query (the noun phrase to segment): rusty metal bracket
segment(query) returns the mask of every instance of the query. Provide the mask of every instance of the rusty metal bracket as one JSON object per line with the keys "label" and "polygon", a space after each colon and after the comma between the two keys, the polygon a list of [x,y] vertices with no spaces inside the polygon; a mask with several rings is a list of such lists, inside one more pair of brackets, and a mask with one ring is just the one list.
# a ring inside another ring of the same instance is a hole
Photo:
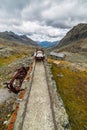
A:
{"label": "rusty metal bracket", "polygon": [[20,67],[17,72],[8,84],[7,82],[3,84],[6,85],[6,86],[8,89],[16,94],[17,94],[24,89],[21,89],[22,81],[23,83],[25,76],[26,78],[27,72],[29,69],[29,67]]}

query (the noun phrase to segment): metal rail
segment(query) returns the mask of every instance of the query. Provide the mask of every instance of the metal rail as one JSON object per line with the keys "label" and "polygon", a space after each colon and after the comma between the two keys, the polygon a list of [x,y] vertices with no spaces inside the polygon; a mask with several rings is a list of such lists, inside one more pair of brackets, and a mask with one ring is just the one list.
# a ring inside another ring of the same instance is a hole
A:
{"label": "metal rail", "polygon": [[[30,94],[32,87],[33,80],[35,67],[37,63],[34,59],[34,61],[32,69],[32,74],[30,78],[30,87],[29,87],[27,96],[26,101],[24,107],[23,113],[22,114],[22,118],[20,126],[20,129],[18,130],[23,130],[23,126],[26,115],[27,107],[27,105],[29,101]],[[43,66],[44,65],[46,80],[48,88],[48,90],[50,101],[50,106],[52,114],[53,123],[54,127],[54,130],[58,130],[55,118],[55,115],[53,107],[53,103],[51,94],[50,89],[49,83],[48,80],[48,76],[45,62],[47,61],[42,61],[44,62],[40,61],[38,62],[42,62]],[[20,76],[21,69],[20,69],[17,74],[16,74],[11,82],[12,84],[14,81],[17,77],[18,76]],[[24,72],[23,75],[21,77],[23,76],[21,83],[23,82],[23,80],[27,73],[27,70],[25,74]],[[13,85],[11,89],[13,90],[11,91],[15,91],[13,89]],[[16,90],[16,94],[17,93],[20,91]]]}
{"label": "metal rail", "polygon": [[[45,62],[44,64],[45,60],[43,63],[45,71],[46,79],[47,84],[48,88],[48,90],[50,101],[50,106],[52,113],[53,122],[54,126],[54,130],[58,130],[56,122],[55,117],[53,106],[52,98],[50,90],[50,87],[48,82],[48,78]],[[33,70],[33,74],[32,74],[30,86],[27,98],[25,105],[25,107],[22,117],[23,117],[20,130],[23,130],[23,126],[26,115],[27,106],[29,99],[30,94],[32,86],[34,74],[35,66],[37,64],[35,61],[34,69]],[[41,62],[40,60],[39,62]]]}
{"label": "metal rail", "polygon": [[46,78],[48,89],[49,96],[50,100],[50,106],[52,113],[53,121],[54,125],[54,129],[57,130],[58,130],[55,118],[55,115],[53,107],[53,103],[51,94],[50,89],[50,87],[48,81],[48,76],[46,67],[45,63],[47,62],[43,62],[44,64],[45,72]]}
{"label": "metal rail", "polygon": [[25,119],[26,114],[27,106],[28,103],[31,90],[33,80],[35,67],[36,63],[34,59],[33,69],[32,67],[33,71],[32,69],[32,75],[30,83],[30,85],[27,98],[26,101],[24,111],[22,115],[23,119],[22,117],[21,127],[20,125],[20,130],[24,129],[23,128],[23,124]]}

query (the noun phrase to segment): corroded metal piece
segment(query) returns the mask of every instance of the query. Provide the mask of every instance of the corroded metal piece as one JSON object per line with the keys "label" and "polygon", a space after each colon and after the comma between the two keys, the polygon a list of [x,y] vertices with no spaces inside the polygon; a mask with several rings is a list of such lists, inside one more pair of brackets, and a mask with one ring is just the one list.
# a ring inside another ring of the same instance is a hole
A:
{"label": "corroded metal piece", "polygon": [[9,83],[4,83],[8,89],[16,94],[17,94],[22,90],[24,89],[21,89],[22,82],[23,82],[26,75],[27,75],[27,71],[29,70],[29,67],[20,67],[17,72],[14,76]]}

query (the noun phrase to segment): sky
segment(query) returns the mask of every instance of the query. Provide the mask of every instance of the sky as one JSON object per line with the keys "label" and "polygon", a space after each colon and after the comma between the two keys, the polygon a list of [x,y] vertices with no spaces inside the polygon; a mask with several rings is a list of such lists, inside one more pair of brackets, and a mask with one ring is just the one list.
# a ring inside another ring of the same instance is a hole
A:
{"label": "sky", "polygon": [[36,41],[56,41],[62,39],[69,30],[74,26],[75,26],[80,23],[86,23],[87,21],[87,0],[0,0],[0,32],[7,31],[12,31],[18,34],[25,34],[29,36],[31,38]]}

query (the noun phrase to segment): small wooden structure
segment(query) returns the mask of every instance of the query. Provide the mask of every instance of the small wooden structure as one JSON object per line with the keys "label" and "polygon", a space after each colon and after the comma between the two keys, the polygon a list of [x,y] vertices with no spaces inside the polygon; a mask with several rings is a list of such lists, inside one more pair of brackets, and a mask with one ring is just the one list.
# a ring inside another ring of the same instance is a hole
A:
{"label": "small wooden structure", "polygon": [[63,53],[50,52],[50,57],[57,60],[57,59],[60,60],[64,60],[64,59],[66,55]]}

